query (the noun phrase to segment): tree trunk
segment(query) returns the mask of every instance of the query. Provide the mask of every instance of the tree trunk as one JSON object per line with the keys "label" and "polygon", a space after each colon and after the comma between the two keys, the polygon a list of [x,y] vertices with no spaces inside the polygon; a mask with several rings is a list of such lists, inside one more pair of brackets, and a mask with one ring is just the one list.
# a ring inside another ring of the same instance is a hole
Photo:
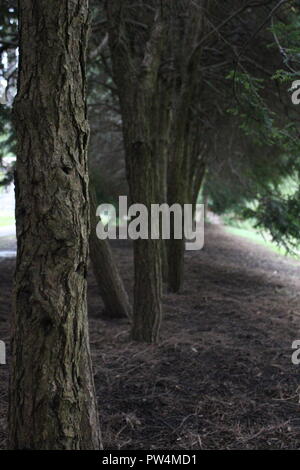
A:
{"label": "tree trunk", "polygon": [[109,318],[131,318],[132,314],[128,296],[118,270],[108,241],[98,239],[96,232],[97,224],[99,220],[96,216],[96,211],[97,207],[95,193],[90,189],[91,230],[89,242],[90,252],[90,258],[96,280],[98,285],[99,291],[105,306],[105,315]]}
{"label": "tree trunk", "polygon": [[[123,131],[125,147],[127,176],[130,190],[131,202],[145,205],[150,213],[151,204],[159,203],[161,197],[158,193],[156,177],[161,167],[160,155],[156,153],[155,136],[156,123],[157,97],[159,79],[158,74],[161,58],[164,28],[161,13],[161,1],[146,1],[135,4],[128,0],[110,0],[107,4],[110,37],[109,38],[112,57],[114,79],[118,88],[123,124]],[[132,336],[134,340],[152,343],[158,341],[162,312],[161,304],[162,286],[161,271],[160,240],[140,239],[134,241],[134,256],[135,276]],[[138,22],[146,23],[147,27],[142,35],[136,26]]]}
{"label": "tree trunk", "polygon": [[[171,156],[168,168],[168,203],[170,207],[174,204],[180,204],[183,213],[184,204],[188,203],[188,189],[190,181],[188,176],[189,162],[189,152],[187,151],[188,145],[188,128],[187,124],[189,116],[189,108],[191,101],[192,91],[188,85],[182,85],[182,88],[176,100],[177,107],[173,123],[173,141],[171,147]],[[167,241],[168,263],[168,286],[170,291],[174,292],[178,292],[182,285],[183,279],[185,243],[184,236],[180,239],[175,239],[174,234],[172,229],[171,234],[171,239]],[[174,229],[173,223],[171,226]]]}
{"label": "tree trunk", "polygon": [[[162,294],[161,249],[161,241],[148,239],[139,239],[134,241],[134,265],[135,273],[133,318],[131,335],[133,340],[154,343],[158,341],[162,314],[161,300]],[[130,176],[129,178],[132,201],[135,203],[143,204],[150,210],[151,203],[156,201],[156,193],[152,169],[153,167],[152,162],[156,155],[153,155],[150,147],[141,142],[134,143],[131,147],[131,132],[135,133],[135,120],[130,125],[129,134],[124,130],[125,143],[130,169]],[[137,115],[142,117],[143,113],[138,112]],[[137,142],[134,138],[133,142]]]}
{"label": "tree trunk", "polygon": [[[205,173],[205,167],[204,158],[200,158],[198,152],[194,153],[190,147],[183,153],[182,168],[178,171],[178,167],[175,165],[176,159],[169,169],[169,204],[171,205],[178,201],[181,205],[183,210],[184,204],[192,204],[193,208],[193,217],[195,214],[197,199]],[[168,264],[168,286],[170,291],[175,293],[180,291],[183,282],[184,274],[184,263],[185,243],[184,236],[182,240],[172,238],[167,242]],[[189,141],[189,137],[185,140]]]}
{"label": "tree trunk", "polygon": [[[208,4],[207,0],[199,0],[183,4],[179,1],[172,3],[177,3],[177,8],[180,9],[180,5],[184,5],[184,12],[181,16],[180,21],[175,21],[171,37],[172,44],[178,45],[174,55],[174,67],[176,71],[174,75],[174,84],[172,114],[172,137],[168,169],[168,205],[180,204],[183,212],[183,204],[194,204],[194,199],[191,192],[198,170],[194,159],[199,157],[194,145],[195,139],[198,145],[200,139],[198,135],[202,125],[201,106],[197,107],[197,103],[201,103],[201,64],[202,49],[199,45],[205,31],[205,13]],[[185,239],[179,240],[172,237],[167,243],[168,249],[168,287],[173,292],[178,292],[182,285],[184,273],[184,263]]]}
{"label": "tree trunk", "polygon": [[168,248],[168,287],[170,291],[174,293],[178,293],[182,286],[184,271],[184,262],[185,244],[184,240],[171,239]]}
{"label": "tree trunk", "polygon": [[14,108],[18,145],[16,173],[16,213],[18,246],[15,279],[15,301],[12,330],[12,371],[10,383],[9,428],[10,447],[14,449],[47,450],[100,449],[100,437],[89,345],[86,298],[89,215],[87,155],[88,130],[85,99],[85,55],[88,26],[88,0],[23,0],[19,2],[20,22],[20,63],[18,92]]}

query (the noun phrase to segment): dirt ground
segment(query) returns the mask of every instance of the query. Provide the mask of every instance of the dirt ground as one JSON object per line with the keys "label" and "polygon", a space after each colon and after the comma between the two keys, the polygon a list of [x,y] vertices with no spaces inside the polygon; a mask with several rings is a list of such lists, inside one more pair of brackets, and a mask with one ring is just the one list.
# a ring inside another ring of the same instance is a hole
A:
{"label": "dirt ground", "polygon": [[[129,325],[124,321],[111,322],[101,318],[102,305],[92,274],[89,279],[89,305],[91,342],[102,429],[105,449],[300,449],[300,423],[299,390],[300,367],[291,363],[292,341],[300,338],[299,262],[284,258],[263,247],[233,235],[227,235],[221,226],[208,226],[206,232],[206,243],[203,252],[186,252],[186,273],[184,286],[181,295],[164,295],[164,320],[159,345],[153,346],[136,344],[128,340]],[[0,264],[0,339],[8,342],[12,279],[14,260],[2,260]],[[8,367],[0,365],[0,450],[5,448],[6,430]],[[118,242],[114,249],[128,290],[132,293],[132,250],[130,244]]]}

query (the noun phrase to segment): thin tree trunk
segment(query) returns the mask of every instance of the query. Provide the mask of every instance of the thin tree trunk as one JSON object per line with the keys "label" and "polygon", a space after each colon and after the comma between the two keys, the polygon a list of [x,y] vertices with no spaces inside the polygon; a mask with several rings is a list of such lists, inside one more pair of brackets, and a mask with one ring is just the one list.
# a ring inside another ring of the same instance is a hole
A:
{"label": "thin tree trunk", "polygon": [[[183,208],[184,204],[192,204],[193,208],[193,217],[195,214],[195,210],[198,196],[205,173],[205,164],[201,158],[200,160],[197,152],[196,157],[189,149],[184,155],[181,171],[176,168],[170,166],[169,193],[169,204],[171,205],[178,201]],[[167,242],[168,266],[168,287],[171,292],[179,292],[182,286],[184,275],[184,263],[185,241],[184,237],[180,240],[172,238]]]}
{"label": "thin tree trunk", "polygon": [[[176,100],[177,104],[176,113],[173,124],[173,140],[171,148],[171,157],[168,168],[168,205],[180,204],[183,213],[184,204],[188,203],[188,189],[189,183],[188,171],[189,167],[188,163],[189,153],[187,150],[188,144],[189,129],[187,125],[189,114],[189,108],[191,101],[192,91],[188,85],[182,85],[181,92]],[[168,286],[170,291],[175,292],[179,292],[183,281],[185,243],[184,234],[181,239],[174,239],[174,224],[171,224],[172,229],[171,234],[171,239],[167,241],[168,263]]]}
{"label": "thin tree trunk", "polygon": [[[157,174],[155,178],[157,186],[156,190],[160,204],[166,203],[168,190],[167,184],[168,166],[168,154],[170,146],[171,116],[171,94],[168,79],[161,72],[158,87],[156,106],[156,114],[154,120],[154,128],[152,132],[155,137],[153,140],[155,154],[159,157],[159,163],[157,166]],[[160,246],[162,273],[162,278],[164,282],[168,283],[168,261],[166,240],[161,237]]]}
{"label": "thin tree trunk", "polygon": [[168,286],[170,291],[174,293],[178,293],[182,286],[184,271],[184,261],[185,245],[185,241],[181,239],[180,240],[172,239],[169,244],[168,249]]}
{"label": "thin tree trunk", "polygon": [[9,442],[12,449],[48,450],[100,449],[100,437],[89,345],[86,298],[89,216],[87,156],[88,128],[86,117],[85,90],[85,56],[88,27],[88,0],[23,0],[19,2],[20,22],[20,62],[18,94],[15,102],[14,111],[18,142],[16,179],[17,263],[15,278],[15,302],[12,329],[12,370],[10,384],[9,425]]}
{"label": "thin tree trunk", "polygon": [[95,194],[91,188],[90,190],[91,229],[89,242],[90,252],[90,258],[95,278],[97,282],[100,294],[104,303],[105,309],[105,315],[109,318],[131,318],[132,315],[130,303],[122,280],[116,265],[111,248],[108,241],[98,239],[96,232],[97,223],[100,221],[96,216],[96,209],[97,207]]}

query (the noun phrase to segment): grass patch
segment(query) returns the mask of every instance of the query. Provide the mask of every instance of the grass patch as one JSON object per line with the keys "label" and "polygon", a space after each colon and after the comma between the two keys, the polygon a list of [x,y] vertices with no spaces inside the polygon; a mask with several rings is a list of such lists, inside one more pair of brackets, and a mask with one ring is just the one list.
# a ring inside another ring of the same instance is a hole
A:
{"label": "grass patch", "polygon": [[14,217],[10,216],[0,216],[0,227],[3,227],[10,226],[15,224],[15,220]]}
{"label": "grass patch", "polygon": [[254,242],[264,246],[270,249],[278,254],[289,257],[299,260],[299,255],[287,254],[285,249],[276,245],[276,244],[271,241],[267,239],[267,235],[264,236],[263,234],[251,229],[239,228],[225,225],[225,230],[229,233],[246,238]]}

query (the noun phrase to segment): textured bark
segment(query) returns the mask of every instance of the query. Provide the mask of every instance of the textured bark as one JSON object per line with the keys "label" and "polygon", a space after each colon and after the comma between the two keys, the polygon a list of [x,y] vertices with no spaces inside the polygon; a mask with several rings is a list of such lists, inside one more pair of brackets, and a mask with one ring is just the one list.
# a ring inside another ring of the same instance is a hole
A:
{"label": "textured bark", "polygon": [[85,53],[88,28],[88,0],[23,0],[19,2],[20,20],[20,64],[18,93],[14,108],[18,145],[16,175],[17,264],[15,276],[15,300],[12,329],[12,369],[10,385],[9,426],[10,447],[16,449],[98,449],[101,444],[89,347],[86,297],[89,215],[87,157],[88,126],[86,119],[85,90]]}
{"label": "textured bark", "polygon": [[91,230],[89,242],[91,263],[93,268],[94,275],[98,285],[99,291],[105,306],[105,315],[109,318],[122,318],[126,317],[131,318],[132,315],[130,303],[122,280],[116,265],[108,240],[101,240],[97,238],[96,229],[99,218],[96,217],[96,210],[97,208],[95,195],[91,189],[90,192],[91,227],[91,228]]}
{"label": "textured bark", "polygon": [[[157,167],[157,174],[155,178],[156,184],[156,189],[159,202],[162,204],[167,202],[167,198],[168,188],[167,184],[168,166],[168,157],[170,145],[171,119],[171,93],[169,80],[161,71],[160,74],[156,99],[154,103],[155,107],[155,113],[153,134],[155,137],[153,140],[154,150],[159,159]],[[160,242],[161,264],[162,268],[162,278],[164,282],[168,282],[168,261],[166,240],[161,239]]]}
{"label": "textured bark", "polygon": [[[158,184],[156,178],[161,167],[161,156],[156,151],[155,138],[158,82],[159,83],[158,73],[160,62],[164,28],[161,16],[161,2],[156,0],[148,0],[135,5],[128,0],[112,0],[107,3],[110,39],[114,78],[118,88],[123,122],[123,131],[125,147],[127,176],[130,190],[131,202],[143,204],[150,210],[151,204],[159,203],[161,197],[158,193]],[[161,271],[160,240],[139,240],[134,241],[134,258],[135,276],[132,338],[139,341],[154,342],[158,340],[162,313],[161,304],[162,287],[161,282]],[[147,23],[147,28],[142,32],[136,28],[137,22]]]}
{"label": "textured bark", "polygon": [[184,240],[171,239],[168,248],[168,287],[171,292],[176,293],[180,291],[182,285],[184,272],[184,262],[185,244]]}
{"label": "textured bark", "polygon": [[[162,291],[161,259],[160,252],[161,244],[160,240],[149,240],[137,239],[134,243],[134,265],[135,273],[134,296],[134,306],[132,328],[132,339],[139,341],[144,341],[150,343],[158,342],[162,313],[161,301]],[[152,162],[155,157],[152,152],[148,144],[137,141],[135,136],[132,144],[130,144],[132,137],[125,130],[125,145],[127,149],[127,157],[130,163],[130,177],[129,177],[132,201],[143,204],[150,209],[151,203],[157,202],[156,197],[155,179],[152,172]],[[136,121],[130,124],[130,131],[135,132]],[[144,112],[141,112],[140,117],[145,116]]]}
{"label": "textured bark", "polygon": [[[170,164],[169,173],[169,204],[171,205],[176,201],[182,204],[193,204],[193,215],[195,215],[195,211],[198,195],[204,178],[206,165],[205,160],[206,155],[198,154],[199,150],[195,150],[189,148],[187,153],[183,153],[181,172],[178,172],[177,166],[173,167]],[[168,265],[168,286],[170,291],[175,292],[179,292],[181,288],[184,277],[184,265],[185,239],[179,240],[172,238],[167,243]],[[199,140],[199,136],[197,136],[197,141]],[[190,138],[185,141],[189,142]]]}
{"label": "textured bark", "polygon": [[[172,38],[173,44],[178,44],[178,49],[175,54],[174,61],[174,67],[177,72],[173,96],[172,141],[170,147],[170,155],[168,169],[168,201],[169,205],[176,203],[181,205],[188,204],[195,204],[196,192],[200,190],[203,164],[200,151],[202,144],[201,133],[201,112],[195,105],[201,102],[201,62],[202,50],[199,46],[205,30],[205,12],[209,4],[208,0],[196,0],[198,1],[185,3],[185,15],[181,17],[180,22],[175,22]],[[184,263],[185,241],[171,237],[167,244],[168,258],[168,287],[173,292],[178,292],[182,285],[184,274]]]}
{"label": "textured bark", "polygon": [[[180,204],[182,207],[189,202],[188,194],[190,182],[189,173],[189,160],[188,143],[189,131],[188,122],[192,96],[192,90],[190,86],[189,76],[183,85],[180,93],[177,99],[177,106],[173,126],[173,140],[171,148],[171,154],[168,171],[168,202],[171,207],[174,204]],[[184,262],[185,242],[184,237],[180,240],[173,238],[173,231],[171,231],[171,239],[167,242],[168,260],[168,288],[173,292],[178,292],[181,287],[183,279]]]}
{"label": "textured bark", "polygon": [[[179,141],[177,147],[182,153],[181,161],[182,163],[179,172],[177,164],[180,158],[176,152],[174,152],[175,158],[175,162],[169,164],[169,170],[168,199],[170,205],[178,201],[182,206],[185,204],[193,204],[193,215],[195,215],[195,210],[198,196],[205,173],[205,154],[200,153],[200,149],[201,145],[193,146],[187,145],[185,149],[180,147]],[[184,265],[185,239],[179,240],[172,238],[167,243],[168,267],[168,287],[171,292],[179,292],[181,288],[184,277]],[[191,134],[188,138],[183,138],[183,142],[190,143],[193,141]],[[195,138],[196,142],[201,142],[199,134]]]}

